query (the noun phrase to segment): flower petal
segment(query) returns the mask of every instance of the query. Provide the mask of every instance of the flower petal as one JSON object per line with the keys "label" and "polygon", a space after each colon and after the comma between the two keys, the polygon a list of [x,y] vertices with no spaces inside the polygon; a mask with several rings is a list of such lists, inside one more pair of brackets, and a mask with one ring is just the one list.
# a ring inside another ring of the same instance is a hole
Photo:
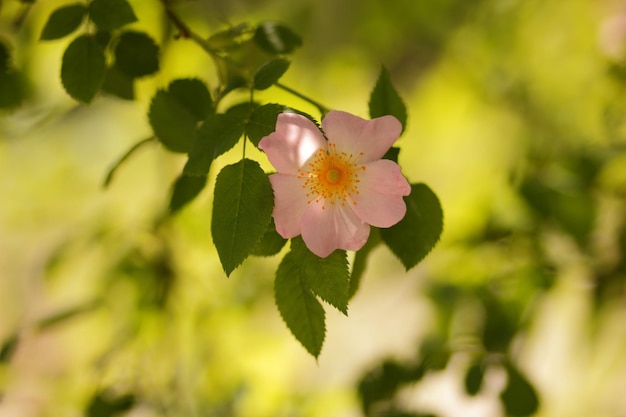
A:
{"label": "flower petal", "polygon": [[354,115],[340,111],[330,111],[322,121],[323,129],[330,143],[334,143],[337,147],[339,151],[343,151],[352,154],[364,153],[360,162],[364,163],[376,160],[381,158],[399,137],[402,131],[402,125],[394,116],[384,116],[370,120],[366,120]]}
{"label": "flower petal", "polygon": [[307,118],[301,115],[293,113],[282,113],[278,115],[275,132],[261,139],[258,145],[259,149],[263,150],[274,167],[280,173],[296,174],[298,169],[320,148],[327,146],[326,141],[319,129],[314,123]]}
{"label": "flower petal", "polygon": [[358,250],[365,244],[369,236],[370,227],[357,218],[349,206],[327,204],[323,206],[324,202],[310,204],[303,214],[301,226],[302,237],[307,247],[315,254],[320,257],[325,258],[337,249]]}
{"label": "flower petal", "polygon": [[273,215],[277,232],[284,238],[291,238],[301,234],[301,219],[305,210],[308,206],[306,192],[302,187],[302,181],[295,176],[277,173],[269,176],[274,193],[274,204]]}
{"label": "flower petal", "polygon": [[351,206],[358,217],[364,222],[377,227],[390,227],[402,220],[406,213],[406,204],[402,197],[410,194],[411,188],[409,183],[401,173],[400,167],[391,160],[378,160],[365,165],[365,169],[359,176],[359,193],[353,196],[355,204]]}

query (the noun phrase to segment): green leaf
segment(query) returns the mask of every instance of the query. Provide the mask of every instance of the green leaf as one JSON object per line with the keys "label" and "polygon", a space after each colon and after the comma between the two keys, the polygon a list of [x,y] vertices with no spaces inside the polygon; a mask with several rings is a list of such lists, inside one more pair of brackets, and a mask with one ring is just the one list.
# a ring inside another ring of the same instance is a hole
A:
{"label": "green leaf", "polygon": [[207,177],[205,176],[190,176],[183,174],[178,177],[174,185],[172,195],[169,206],[169,211],[174,212],[179,210],[196,197],[206,185]]}
{"label": "green leaf", "polygon": [[365,245],[356,252],[352,267],[350,278],[349,294],[349,298],[353,298],[359,287],[361,279],[365,271],[367,260],[371,251],[380,245],[382,241],[379,232],[377,228],[371,228],[370,235]]}
{"label": "green leaf", "polygon": [[95,34],[95,38],[99,45],[100,45],[105,51],[108,46],[112,38],[112,33],[109,31],[101,30],[97,30]]}
{"label": "green leaf", "polygon": [[130,410],[134,405],[136,401],[135,396],[129,394],[116,397],[114,397],[103,392],[99,392],[93,396],[86,411],[86,417],[114,417]]}
{"label": "green leaf", "polygon": [[270,103],[256,108],[252,113],[245,128],[246,133],[251,142],[258,147],[258,144],[261,139],[275,131],[277,118],[280,113],[284,112],[286,108],[280,104]]}
{"label": "green leaf", "polygon": [[63,85],[68,94],[77,100],[86,103],[90,103],[100,89],[103,83],[106,71],[106,62],[103,50],[93,36],[87,35],[82,35],[72,41],[68,46],[63,56],[61,72],[61,77]]}
{"label": "green leaf", "polygon": [[3,72],[8,71],[11,67],[11,56],[9,48],[5,43],[0,41],[0,73]]}
{"label": "green leaf", "polygon": [[252,252],[252,255],[265,257],[272,256],[278,253],[284,246],[288,239],[283,238],[276,230],[274,222],[272,218],[263,236],[259,242],[255,246]]}
{"label": "green leaf", "polygon": [[68,35],[77,29],[83,21],[87,11],[87,9],[84,4],[78,3],[57,8],[51,14],[41,33],[40,40],[52,40],[61,38]]}
{"label": "green leaf", "polygon": [[6,71],[0,71],[0,109],[12,109],[19,106],[23,101],[25,94],[25,89],[23,76],[19,71],[13,70],[8,70]]}
{"label": "green leaf", "polygon": [[120,37],[115,50],[115,60],[116,66],[131,77],[137,78],[153,74],[159,70],[159,48],[151,37],[145,33],[133,31],[125,31]]}
{"label": "green leaf", "polygon": [[261,66],[256,72],[254,76],[254,88],[258,90],[263,90],[269,88],[279,80],[289,67],[291,63],[287,60],[282,58],[274,58]]}
{"label": "green leaf", "polygon": [[390,228],[380,230],[383,241],[401,261],[407,270],[413,267],[423,259],[432,249],[438,241],[443,229],[443,212],[437,196],[424,184],[411,184],[411,194],[404,199],[407,205],[407,212],[404,218],[398,223]]}
{"label": "green leaf", "polygon": [[167,91],[159,90],[152,99],[148,115],[154,133],[165,147],[174,152],[187,153],[191,146],[196,129],[197,121],[195,117],[180,102],[174,95]]}
{"label": "green leaf", "polygon": [[0,364],[7,363],[10,361],[17,348],[19,341],[18,334],[12,334],[0,347]]}
{"label": "green leaf", "polygon": [[477,394],[480,390],[483,382],[484,376],[484,372],[483,363],[478,362],[471,365],[467,371],[465,376],[464,381],[465,390],[468,395],[473,396]]}
{"label": "green leaf", "polygon": [[218,175],[216,181],[211,229],[214,243],[217,249],[220,260],[227,276],[251,254],[256,244],[263,236],[270,221],[273,207],[273,192],[268,178],[257,162],[248,159],[244,159],[237,163],[226,166]]}
{"label": "green leaf", "polygon": [[211,114],[205,121],[196,132],[189,154],[189,158],[184,168],[184,174],[194,176],[203,176],[208,174],[213,160],[233,147],[242,135],[244,131],[244,120],[240,119],[239,115],[227,114]]}
{"label": "green leaf", "polygon": [[254,34],[254,40],[261,48],[270,53],[275,54],[288,54],[292,52],[302,44],[301,37],[287,27],[276,22],[268,21],[260,24]]}
{"label": "green leaf", "polygon": [[346,252],[341,250],[334,251],[332,254],[325,258],[321,258],[311,252],[305,245],[303,241],[299,236],[291,240],[291,252],[301,269],[301,274],[309,289],[316,295],[343,313],[347,315],[347,308],[349,296],[349,276]]}
{"label": "green leaf", "polygon": [[136,16],[131,6],[127,0],[93,0],[89,6],[89,15],[91,20],[97,25],[99,29],[106,30],[112,30],[117,29],[127,24],[137,21]]}
{"label": "green leaf", "polygon": [[506,387],[499,395],[508,416],[515,417],[522,417],[531,415],[535,413],[539,406],[539,399],[536,390],[523,374],[512,364],[507,363],[506,368],[508,379]]}
{"label": "green leaf", "polygon": [[396,117],[402,124],[403,130],[406,128],[407,114],[406,106],[392,84],[388,71],[383,66],[376,84],[370,96],[369,107],[370,117],[373,118],[389,115]]}
{"label": "green leaf", "polygon": [[195,120],[200,121],[204,120],[209,114],[213,113],[213,104],[211,95],[205,83],[198,79],[190,78],[188,79],[177,79],[171,82],[169,86],[169,92],[176,97],[179,102],[194,116]]}
{"label": "green leaf", "polygon": [[303,268],[299,263],[298,256],[290,251],[282,260],[277,270],[275,282],[275,298],[278,309],[287,326],[295,337],[312,356],[319,357],[325,336],[325,313],[323,307],[310,290]]}
{"label": "green leaf", "polygon": [[134,100],[134,80],[128,75],[116,66],[112,66],[107,69],[102,89],[105,92],[126,100]]}

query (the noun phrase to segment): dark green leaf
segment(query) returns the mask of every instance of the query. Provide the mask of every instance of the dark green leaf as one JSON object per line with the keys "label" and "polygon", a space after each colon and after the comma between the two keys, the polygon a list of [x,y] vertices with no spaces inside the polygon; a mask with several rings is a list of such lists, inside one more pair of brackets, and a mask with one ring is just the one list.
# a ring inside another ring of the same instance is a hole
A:
{"label": "dark green leaf", "polygon": [[484,371],[482,363],[478,362],[473,364],[472,364],[466,373],[464,381],[465,390],[468,395],[473,396],[477,394],[480,390],[483,382],[484,376]]}
{"label": "dark green leaf", "polygon": [[145,33],[133,31],[125,31],[120,37],[115,49],[115,62],[117,67],[130,76],[134,78],[138,78],[152,74],[159,70],[159,48],[151,37]]}
{"label": "dark green leaf", "polygon": [[184,173],[191,176],[208,175],[213,160],[233,147],[242,135],[244,130],[244,120],[240,119],[238,115],[226,114],[211,114],[205,121],[196,132],[189,154],[189,159],[184,168]]}
{"label": "dark green leaf", "polygon": [[263,90],[269,88],[279,80],[289,67],[290,63],[288,60],[281,58],[274,58],[263,65],[257,70],[254,76],[254,88],[258,90]]}
{"label": "dark green leaf", "polygon": [[309,289],[316,295],[336,308],[346,315],[349,296],[349,276],[346,252],[341,250],[334,251],[332,254],[325,258],[321,258],[312,253],[305,245],[300,237],[296,237],[291,240],[291,252],[301,269],[300,273]]}
{"label": "dark green leaf", "polygon": [[173,152],[188,153],[191,146],[195,132],[197,123],[195,118],[178,100],[175,96],[167,91],[159,90],[152,99],[148,115],[150,123],[155,134],[159,139],[163,145]]}
{"label": "dark green leaf", "polygon": [[134,396],[129,394],[117,397],[110,396],[105,393],[101,392],[94,395],[86,411],[86,417],[115,417],[130,410],[134,405],[136,400]]}
{"label": "dark green leaf", "polygon": [[383,159],[388,159],[398,163],[398,158],[400,150],[400,148],[396,147],[391,147],[386,153],[383,157]]}
{"label": "dark green leaf", "polygon": [[89,6],[89,15],[91,20],[97,25],[99,29],[106,30],[112,30],[117,29],[127,24],[137,21],[136,16],[131,6],[127,0],[92,0]]}
{"label": "dark green leaf", "polygon": [[9,362],[11,359],[14,353],[17,348],[19,341],[17,334],[13,334],[1,345],[0,350],[0,364]]}
{"label": "dark green leaf", "polygon": [[275,284],[275,300],[280,313],[287,326],[295,337],[305,348],[313,357],[319,357],[325,336],[325,313],[323,307],[310,290],[302,268],[293,252],[289,252],[282,260],[277,270]]}
{"label": "dark green leaf", "polygon": [[256,146],[263,137],[268,135],[275,131],[277,116],[284,111],[285,107],[279,104],[269,103],[255,109],[250,116],[249,120],[245,127],[246,133],[251,142]]}
{"label": "dark green leaf", "polygon": [[536,390],[527,379],[514,365],[507,363],[506,369],[508,375],[508,379],[506,387],[499,395],[508,416],[515,417],[522,417],[531,415],[535,413],[539,406],[539,399]]}
{"label": "dark green leaf", "polygon": [[381,242],[380,234],[377,228],[372,228],[368,240],[364,246],[356,252],[354,260],[352,265],[352,269],[350,277],[349,298],[352,298],[355,294],[359,287],[361,279],[365,271],[366,267],[367,259],[372,250],[376,248]]}
{"label": "dark green leaf", "polygon": [[253,250],[252,255],[265,257],[274,255],[278,253],[284,246],[287,240],[280,235],[276,230],[273,218],[270,223],[261,240],[258,242]]}
{"label": "dark green leaf", "polygon": [[388,229],[380,229],[382,239],[385,243],[400,260],[407,270],[418,264],[432,249],[438,241],[443,229],[443,212],[437,196],[424,184],[411,184],[411,194],[404,199],[407,205],[407,212],[405,216],[400,222]]}
{"label": "dark green leaf", "polygon": [[86,14],[87,10],[84,4],[79,3],[61,7],[53,11],[43,29],[40,38],[42,40],[49,40],[58,39],[67,36],[78,28],[83,21]]}
{"label": "dark green leaf", "polygon": [[251,254],[256,244],[263,236],[270,221],[273,207],[273,192],[268,178],[257,162],[248,159],[244,159],[239,162],[225,167],[218,175],[216,181],[211,229],[214,243],[226,275],[228,275]]}
{"label": "dark green leaf", "polygon": [[104,52],[93,36],[86,35],[82,35],[70,43],[63,56],[61,75],[63,86],[70,96],[79,101],[86,103],[90,103],[100,89],[103,83],[106,71],[106,62]]}
{"label": "dark green leaf", "polygon": [[116,65],[107,69],[102,89],[105,92],[126,100],[134,100],[134,80],[128,75],[120,70]]}
{"label": "dark green leaf", "polygon": [[172,196],[170,201],[169,210],[172,212],[176,212],[196,197],[206,185],[207,177],[205,176],[190,176],[182,174],[176,181],[173,188]]}
{"label": "dark green leaf", "polygon": [[25,91],[24,80],[22,75],[20,72],[13,70],[8,70],[6,71],[0,71],[0,109],[12,109],[20,105],[24,99]]}
{"label": "dark green leaf", "polygon": [[176,97],[179,102],[193,115],[196,121],[203,121],[209,114],[213,113],[212,98],[210,93],[205,83],[199,79],[191,78],[189,79],[177,79],[171,82],[169,86],[169,92]]}
{"label": "dark green leaf", "polygon": [[11,56],[10,51],[8,47],[5,43],[0,41],[0,73],[3,72],[8,71],[11,67],[12,66],[11,61]]}
{"label": "dark green leaf", "polygon": [[110,31],[98,30],[95,35],[96,40],[101,47],[106,50],[107,47],[112,38],[112,35]]}
{"label": "dark green leaf", "polygon": [[268,21],[259,25],[254,35],[254,41],[262,48],[268,52],[274,54],[288,54],[292,52],[302,44],[301,37],[287,27],[276,22]]}
{"label": "dark green leaf", "polygon": [[383,66],[376,84],[370,96],[369,109],[370,117],[373,118],[389,115],[396,117],[401,123],[404,129],[406,128],[407,114],[406,106],[392,84],[388,71]]}

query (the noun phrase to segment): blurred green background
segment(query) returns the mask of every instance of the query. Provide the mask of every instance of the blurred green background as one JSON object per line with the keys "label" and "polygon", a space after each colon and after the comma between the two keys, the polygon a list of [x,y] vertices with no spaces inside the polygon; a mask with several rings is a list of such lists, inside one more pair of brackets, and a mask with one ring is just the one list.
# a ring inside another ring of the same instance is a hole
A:
{"label": "blurred green background", "polygon": [[[14,65],[22,72],[26,97],[19,108],[0,112],[0,416],[8,416],[178,416],[470,416],[535,415],[542,416],[620,417],[626,415],[626,150],[626,8],[618,1],[567,0],[456,0],[180,1],[175,6],[191,27],[206,36],[231,24],[277,19],[298,32],[304,40],[282,82],[330,107],[367,117],[367,101],[382,64],[387,67],[409,110],[408,128],[401,140],[400,166],[411,182],[425,182],[439,195],[446,215],[443,239],[422,264],[407,273],[386,248],[376,248],[347,318],[328,308],[326,343],[317,361],[307,355],[282,322],[273,301],[273,275],[280,257],[248,259],[228,280],[221,269],[210,235],[211,185],[175,218],[160,221],[169,201],[170,188],[186,160],[154,144],[142,147],[118,170],[108,189],[101,186],[108,169],[131,145],[151,135],[146,113],[153,93],[174,78],[194,76],[214,83],[216,70],[198,45],[174,38],[157,0],[131,0],[139,20],[133,26],[149,32],[162,47],[161,72],[138,84],[136,102],[102,96],[89,106],[78,106],[64,92],[59,77],[61,57],[69,39],[44,43],[37,40],[47,17],[65,1],[36,1],[33,5],[7,0],[0,2],[0,37],[12,48]],[[278,89],[269,89],[258,98],[292,105],[315,114],[315,109]],[[218,163],[224,165],[240,156],[237,148]],[[264,154],[250,153],[269,169]],[[483,384],[468,376],[473,367]]]}

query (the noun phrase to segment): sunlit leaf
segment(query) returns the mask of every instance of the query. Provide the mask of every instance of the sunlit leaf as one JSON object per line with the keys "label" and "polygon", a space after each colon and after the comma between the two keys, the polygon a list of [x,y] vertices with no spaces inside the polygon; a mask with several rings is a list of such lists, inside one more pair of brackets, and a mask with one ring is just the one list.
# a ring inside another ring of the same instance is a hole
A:
{"label": "sunlit leaf", "polygon": [[288,60],[281,58],[275,58],[266,63],[257,70],[254,76],[254,88],[258,90],[263,90],[269,88],[279,80],[289,67],[290,63]]}
{"label": "sunlit leaf", "polygon": [[271,21],[267,21],[259,25],[254,35],[255,42],[262,48],[268,52],[276,54],[288,54],[292,52],[302,44],[301,37],[284,25]]}
{"label": "sunlit leaf", "polygon": [[506,368],[508,379],[506,387],[499,395],[508,416],[515,417],[523,417],[531,415],[535,413],[539,406],[539,399],[536,390],[523,374],[512,364],[507,363]]}
{"label": "sunlit leaf", "polygon": [[131,6],[127,0],[92,0],[89,5],[89,15],[91,20],[97,25],[99,29],[106,30],[112,30],[117,29],[127,24],[137,21],[136,16]]}
{"label": "sunlit leaf", "polygon": [[58,39],[66,36],[75,31],[80,25],[82,23],[87,12],[87,9],[84,4],[79,3],[60,7],[53,11],[49,17],[42,31],[40,38],[42,40],[49,40]]}
{"label": "sunlit leaf", "polygon": [[102,88],[103,92],[105,92],[126,100],[134,100],[134,80],[128,75],[116,66],[111,66],[107,70]]}
{"label": "sunlit leaf", "polygon": [[159,70],[159,48],[151,37],[145,33],[133,31],[125,31],[120,37],[115,49],[115,60],[116,66],[131,77],[136,78],[146,76],[154,73]]}
{"label": "sunlit leaf", "polygon": [[411,194],[405,198],[407,212],[404,218],[398,223],[390,228],[380,230],[383,241],[400,260],[407,270],[418,264],[432,249],[438,241],[443,229],[443,212],[437,196],[424,184],[411,184]]}
{"label": "sunlit leaf", "polygon": [[61,77],[63,85],[68,94],[77,100],[86,103],[90,103],[93,99],[100,89],[103,83],[106,71],[106,62],[103,50],[93,36],[87,35],[82,35],[70,43],[63,56],[61,72]]}
{"label": "sunlit leaf", "polygon": [[213,160],[230,149],[236,144],[243,133],[245,120],[241,119],[239,115],[233,114],[211,114],[198,129],[195,135],[189,154],[189,159],[184,168],[184,174],[195,176],[208,174]]}
{"label": "sunlit leaf", "polygon": [[199,79],[193,78],[185,78],[172,81],[169,86],[169,92],[176,97],[179,102],[192,114],[197,121],[201,121],[213,112],[212,101],[211,95],[205,83]]}
{"label": "sunlit leaf", "polygon": [[404,129],[406,128],[407,114],[406,107],[400,96],[392,84],[388,71],[383,67],[380,72],[379,77],[370,97],[369,108],[370,117],[373,118],[389,115],[395,116],[401,123]]}
{"label": "sunlit leaf", "polygon": [[179,210],[195,198],[202,190],[206,186],[207,176],[191,176],[183,174],[178,177],[174,184],[169,207],[170,212],[175,212]]}
{"label": "sunlit leaf", "polygon": [[275,298],[278,309],[287,326],[295,337],[312,356],[319,357],[325,336],[325,313],[323,307],[310,290],[304,271],[296,254],[288,252],[281,262],[276,273],[275,286]]}
{"label": "sunlit leaf", "polygon": [[227,166],[220,171],[216,180],[211,228],[214,243],[224,270],[227,276],[251,254],[256,244],[263,236],[270,221],[273,205],[273,194],[269,180],[257,162],[248,159],[244,159],[237,163]]}
{"label": "sunlit leaf", "polygon": [[269,103],[255,109],[250,116],[245,128],[246,133],[251,142],[256,146],[263,137],[268,135],[275,131],[277,116],[284,111],[285,107],[279,104]]}

